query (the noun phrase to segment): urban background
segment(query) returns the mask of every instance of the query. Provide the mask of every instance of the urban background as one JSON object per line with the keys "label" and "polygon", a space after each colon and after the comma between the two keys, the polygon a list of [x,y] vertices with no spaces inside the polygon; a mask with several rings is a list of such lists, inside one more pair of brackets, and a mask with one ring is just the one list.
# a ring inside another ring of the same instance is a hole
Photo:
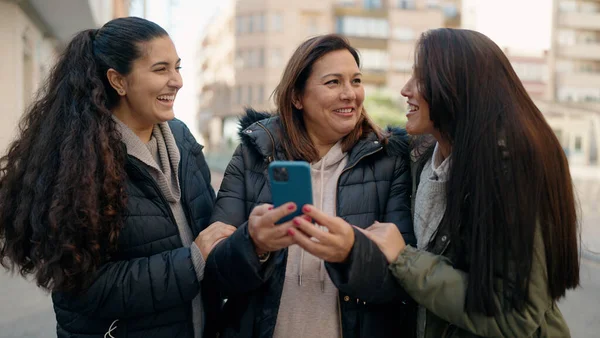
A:
{"label": "urban background", "polygon": [[[58,53],[78,30],[101,27],[109,19],[130,15],[148,18],[163,26],[171,35],[182,59],[184,87],[178,96],[175,108],[177,117],[186,122],[204,148],[212,170],[213,184],[217,190],[223,172],[237,143],[237,119],[247,106],[260,110],[274,110],[271,95],[291,54],[299,43],[310,36],[333,32],[345,35],[360,52],[367,96],[365,107],[380,125],[403,125],[406,105],[399,92],[411,73],[414,44],[423,31],[439,27],[475,29],[487,34],[502,47],[529,93],[554,130],[568,156],[581,208],[582,288],[568,293],[559,305],[569,324],[574,337],[597,337],[600,328],[600,0],[305,0],[299,1],[280,0],[0,0],[0,155],[18,132],[18,121],[42,84]],[[49,296],[32,283],[1,270],[0,275],[0,337],[55,337],[54,316]]]}

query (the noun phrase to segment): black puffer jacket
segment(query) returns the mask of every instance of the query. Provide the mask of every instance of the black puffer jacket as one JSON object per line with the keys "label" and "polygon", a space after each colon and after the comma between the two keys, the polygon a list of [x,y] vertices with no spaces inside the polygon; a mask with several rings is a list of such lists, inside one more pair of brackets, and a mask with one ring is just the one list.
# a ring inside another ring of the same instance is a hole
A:
{"label": "black puffer jacket", "polygon": [[[129,155],[126,164],[127,179],[128,213],[119,237],[119,250],[114,259],[101,267],[94,283],[83,295],[76,297],[57,292],[52,295],[57,322],[57,337],[95,337],[102,338],[112,328],[111,335],[115,337],[171,337],[183,338],[193,337],[191,301],[198,294],[200,287],[192,261],[189,248],[183,248],[176,223],[168,203],[142,163]],[[187,216],[194,238],[208,225],[215,198],[214,192],[210,184],[210,173],[203,156],[202,149],[182,122],[174,120],[169,123],[181,155],[179,174],[183,207]]]}
{"label": "black puffer jacket", "polygon": [[[217,246],[208,258],[203,289],[211,292],[203,297],[214,305],[220,301],[211,297],[217,289],[221,298],[228,299],[220,316],[214,311],[210,313],[208,333],[220,332],[222,337],[272,337],[277,319],[287,260],[287,249],[275,252],[267,262],[260,265],[247,229],[247,220],[252,209],[259,204],[272,203],[267,171],[270,160],[284,159],[278,138],[279,118],[249,110],[240,123],[241,144],[236,151],[226,171],[211,221],[221,221],[239,227],[235,233]],[[408,158],[406,132],[395,129],[386,146],[381,145],[373,133],[357,143],[349,153],[348,163],[338,182],[337,215],[351,224],[366,228],[376,221],[396,223],[408,243],[415,243],[410,210],[411,183]],[[343,337],[411,337],[414,333],[416,306],[390,274],[385,257],[377,247],[360,232],[355,230],[355,243],[347,262],[342,264],[326,264],[327,271],[339,291]]]}

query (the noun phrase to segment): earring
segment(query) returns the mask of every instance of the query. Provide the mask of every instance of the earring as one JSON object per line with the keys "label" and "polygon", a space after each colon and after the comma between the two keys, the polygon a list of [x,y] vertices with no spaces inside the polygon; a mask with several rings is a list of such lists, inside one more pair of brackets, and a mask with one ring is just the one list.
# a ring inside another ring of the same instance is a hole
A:
{"label": "earring", "polygon": [[124,95],[125,93],[125,91],[121,89],[119,89],[118,92],[120,95]]}

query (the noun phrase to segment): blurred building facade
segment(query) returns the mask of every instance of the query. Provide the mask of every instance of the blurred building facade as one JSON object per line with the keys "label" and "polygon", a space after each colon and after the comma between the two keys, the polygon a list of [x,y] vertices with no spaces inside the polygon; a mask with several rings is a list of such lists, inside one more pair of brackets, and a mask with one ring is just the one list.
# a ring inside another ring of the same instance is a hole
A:
{"label": "blurred building facade", "polygon": [[550,72],[549,91],[549,100],[554,103],[544,111],[549,121],[567,152],[571,163],[585,165],[598,165],[600,141],[600,0],[554,0],[553,7],[552,43],[549,59]]}
{"label": "blurred building facade", "polygon": [[127,2],[122,0],[0,0],[0,40],[3,46],[0,50],[0,73],[2,77],[0,83],[0,148],[0,154],[4,154],[10,142],[16,135],[18,121],[33,99],[35,94],[48,74],[57,54],[77,31],[90,28],[96,28],[114,17],[127,15]]}
{"label": "blurred building facade", "polygon": [[439,27],[461,27],[461,0],[312,0],[296,1],[262,0],[232,0],[212,19],[201,42],[199,61],[201,65],[198,76],[199,88],[199,118],[202,134],[210,147],[235,138],[237,119],[245,106],[269,110],[275,108],[270,96],[279,81],[287,61],[299,44],[311,36],[333,32],[345,35],[361,53],[363,79],[367,92],[389,88],[399,90],[410,76],[413,60],[413,51],[415,42],[423,31]]}
{"label": "blurred building facade", "polygon": [[528,93],[533,100],[548,100],[549,82],[550,70],[548,66],[549,52],[547,51],[514,51],[504,47],[504,52]]}

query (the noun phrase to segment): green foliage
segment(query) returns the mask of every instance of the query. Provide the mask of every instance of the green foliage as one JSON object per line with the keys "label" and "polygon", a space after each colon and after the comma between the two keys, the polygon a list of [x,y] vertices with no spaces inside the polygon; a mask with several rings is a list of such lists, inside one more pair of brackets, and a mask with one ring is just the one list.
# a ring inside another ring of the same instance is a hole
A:
{"label": "green foliage", "polygon": [[399,99],[389,94],[382,91],[377,91],[368,94],[363,104],[367,112],[376,124],[383,128],[390,126],[397,126],[404,127],[406,122],[406,108]]}

